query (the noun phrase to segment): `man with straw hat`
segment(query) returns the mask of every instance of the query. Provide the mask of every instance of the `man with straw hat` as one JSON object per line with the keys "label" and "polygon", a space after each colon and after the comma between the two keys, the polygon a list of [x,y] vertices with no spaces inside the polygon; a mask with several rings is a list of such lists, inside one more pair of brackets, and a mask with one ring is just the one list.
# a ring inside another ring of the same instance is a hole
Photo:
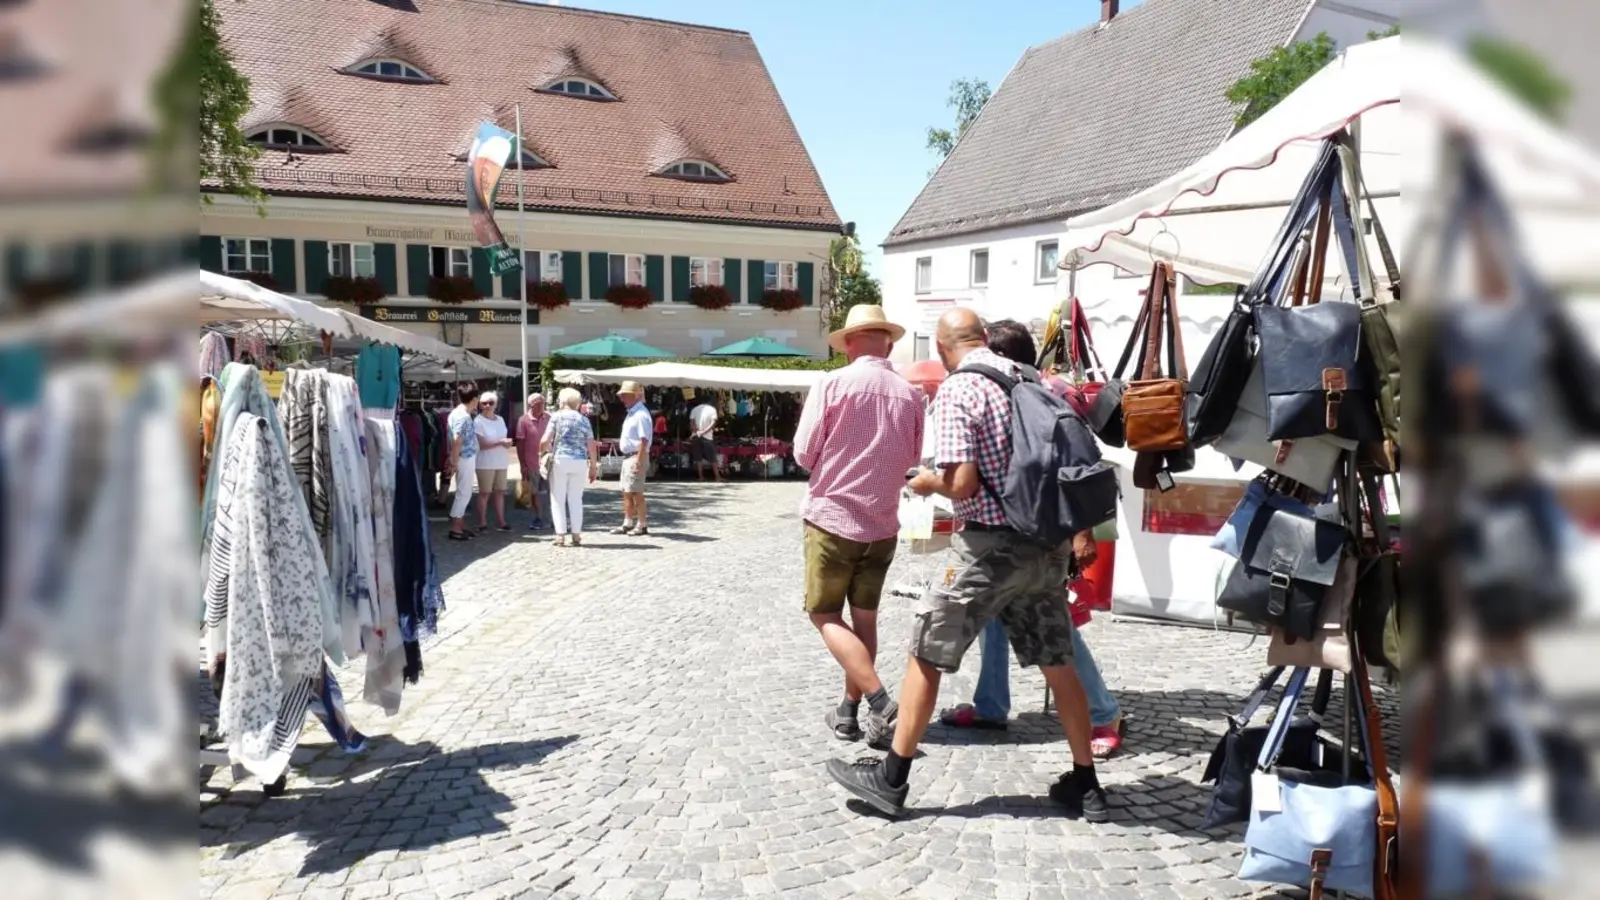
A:
{"label": "man with straw hat", "polygon": [[[886,357],[905,329],[888,321],[880,305],[852,306],[844,327],[830,334],[829,345],[849,358],[850,364],[827,375],[808,395],[794,441],[795,460],[811,474],[801,512],[804,524],[805,610],[845,674],[844,700],[824,717],[829,728],[840,740],[856,740],[865,735],[870,745],[882,746],[891,738],[898,710],[875,671],[878,607],[888,569],[895,552],[899,528],[898,502],[908,471],[916,465],[922,441],[924,416],[921,393],[896,373]],[[863,696],[869,704],[865,718],[858,713]],[[848,625],[843,617],[846,605],[851,609]]]}
{"label": "man with straw hat", "polygon": [[612,533],[634,536],[648,535],[644,490],[649,467],[649,452],[654,433],[652,416],[645,404],[643,390],[636,381],[625,380],[618,389],[618,397],[626,411],[619,441],[619,449],[624,457],[620,478],[623,495],[623,524]]}

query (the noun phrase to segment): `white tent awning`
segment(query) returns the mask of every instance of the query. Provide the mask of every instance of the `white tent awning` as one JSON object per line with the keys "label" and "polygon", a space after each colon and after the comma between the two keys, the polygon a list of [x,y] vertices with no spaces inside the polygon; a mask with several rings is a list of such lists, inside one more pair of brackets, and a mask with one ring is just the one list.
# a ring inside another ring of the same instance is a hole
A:
{"label": "white tent awning", "polygon": [[247,281],[200,269],[200,323],[254,319],[291,319],[337,336],[349,336],[353,331],[338,311],[276,292]]}
{"label": "white tent awning", "polygon": [[646,387],[693,387],[730,390],[793,392],[806,393],[819,382],[826,373],[821,371],[781,369],[753,369],[662,362],[604,370],[558,370],[553,374],[557,382],[565,384],[618,384],[627,380],[637,381]]}

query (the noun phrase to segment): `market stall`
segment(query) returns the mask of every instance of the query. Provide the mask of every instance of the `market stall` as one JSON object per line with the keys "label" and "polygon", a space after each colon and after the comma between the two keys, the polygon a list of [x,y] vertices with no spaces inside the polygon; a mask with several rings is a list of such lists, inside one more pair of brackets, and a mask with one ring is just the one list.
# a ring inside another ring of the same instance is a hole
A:
{"label": "market stall", "polygon": [[693,475],[687,439],[692,432],[688,414],[703,402],[713,405],[719,412],[714,438],[721,468],[737,476],[769,478],[797,475],[790,442],[805,396],[824,374],[820,371],[740,368],[664,362],[602,370],[558,370],[553,374],[557,383],[579,386],[594,409],[601,445],[603,473],[611,474],[621,466],[613,434],[620,426],[622,409],[615,399],[615,387],[625,381],[637,381],[646,389],[646,404],[656,416],[657,439],[650,448],[656,472],[666,475]]}

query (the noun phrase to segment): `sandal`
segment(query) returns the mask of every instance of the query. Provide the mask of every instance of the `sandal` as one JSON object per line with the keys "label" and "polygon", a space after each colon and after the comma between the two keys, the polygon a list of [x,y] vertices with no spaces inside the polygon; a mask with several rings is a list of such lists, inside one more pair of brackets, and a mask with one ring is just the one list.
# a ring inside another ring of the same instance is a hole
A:
{"label": "sandal", "polygon": [[510,525],[503,523],[499,525],[498,524],[497,529],[502,532],[508,532],[512,530]]}
{"label": "sandal", "polygon": [[1120,718],[1110,725],[1093,727],[1091,734],[1091,752],[1094,759],[1106,759],[1116,753],[1122,745],[1122,736],[1124,728],[1124,721]]}
{"label": "sandal", "polygon": [[975,707],[970,704],[962,704],[941,711],[939,715],[939,722],[947,727],[1005,731],[1009,726],[1006,721],[982,718],[977,716]]}
{"label": "sandal", "polygon": [[635,527],[625,532],[626,535],[631,536],[648,536],[650,532],[646,527],[635,526]]}
{"label": "sandal", "polygon": [[581,536],[576,535],[571,535],[571,546],[576,547],[582,546]]}
{"label": "sandal", "polygon": [[566,536],[557,536],[553,543],[553,547],[566,548],[568,545]]}
{"label": "sandal", "polygon": [[458,541],[466,541],[471,540],[471,536],[464,532],[449,531],[447,534],[449,540]]}

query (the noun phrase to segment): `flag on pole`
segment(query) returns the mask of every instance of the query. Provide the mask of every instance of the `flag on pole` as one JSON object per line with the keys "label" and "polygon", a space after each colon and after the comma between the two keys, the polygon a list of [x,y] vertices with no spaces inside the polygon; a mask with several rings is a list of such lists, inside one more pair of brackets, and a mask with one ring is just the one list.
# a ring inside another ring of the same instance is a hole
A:
{"label": "flag on pole", "polygon": [[468,212],[479,243],[488,250],[493,274],[498,275],[521,268],[520,254],[508,245],[494,218],[494,199],[500,178],[508,163],[520,150],[518,137],[488,122],[482,122],[469,149],[467,161],[466,190]]}

